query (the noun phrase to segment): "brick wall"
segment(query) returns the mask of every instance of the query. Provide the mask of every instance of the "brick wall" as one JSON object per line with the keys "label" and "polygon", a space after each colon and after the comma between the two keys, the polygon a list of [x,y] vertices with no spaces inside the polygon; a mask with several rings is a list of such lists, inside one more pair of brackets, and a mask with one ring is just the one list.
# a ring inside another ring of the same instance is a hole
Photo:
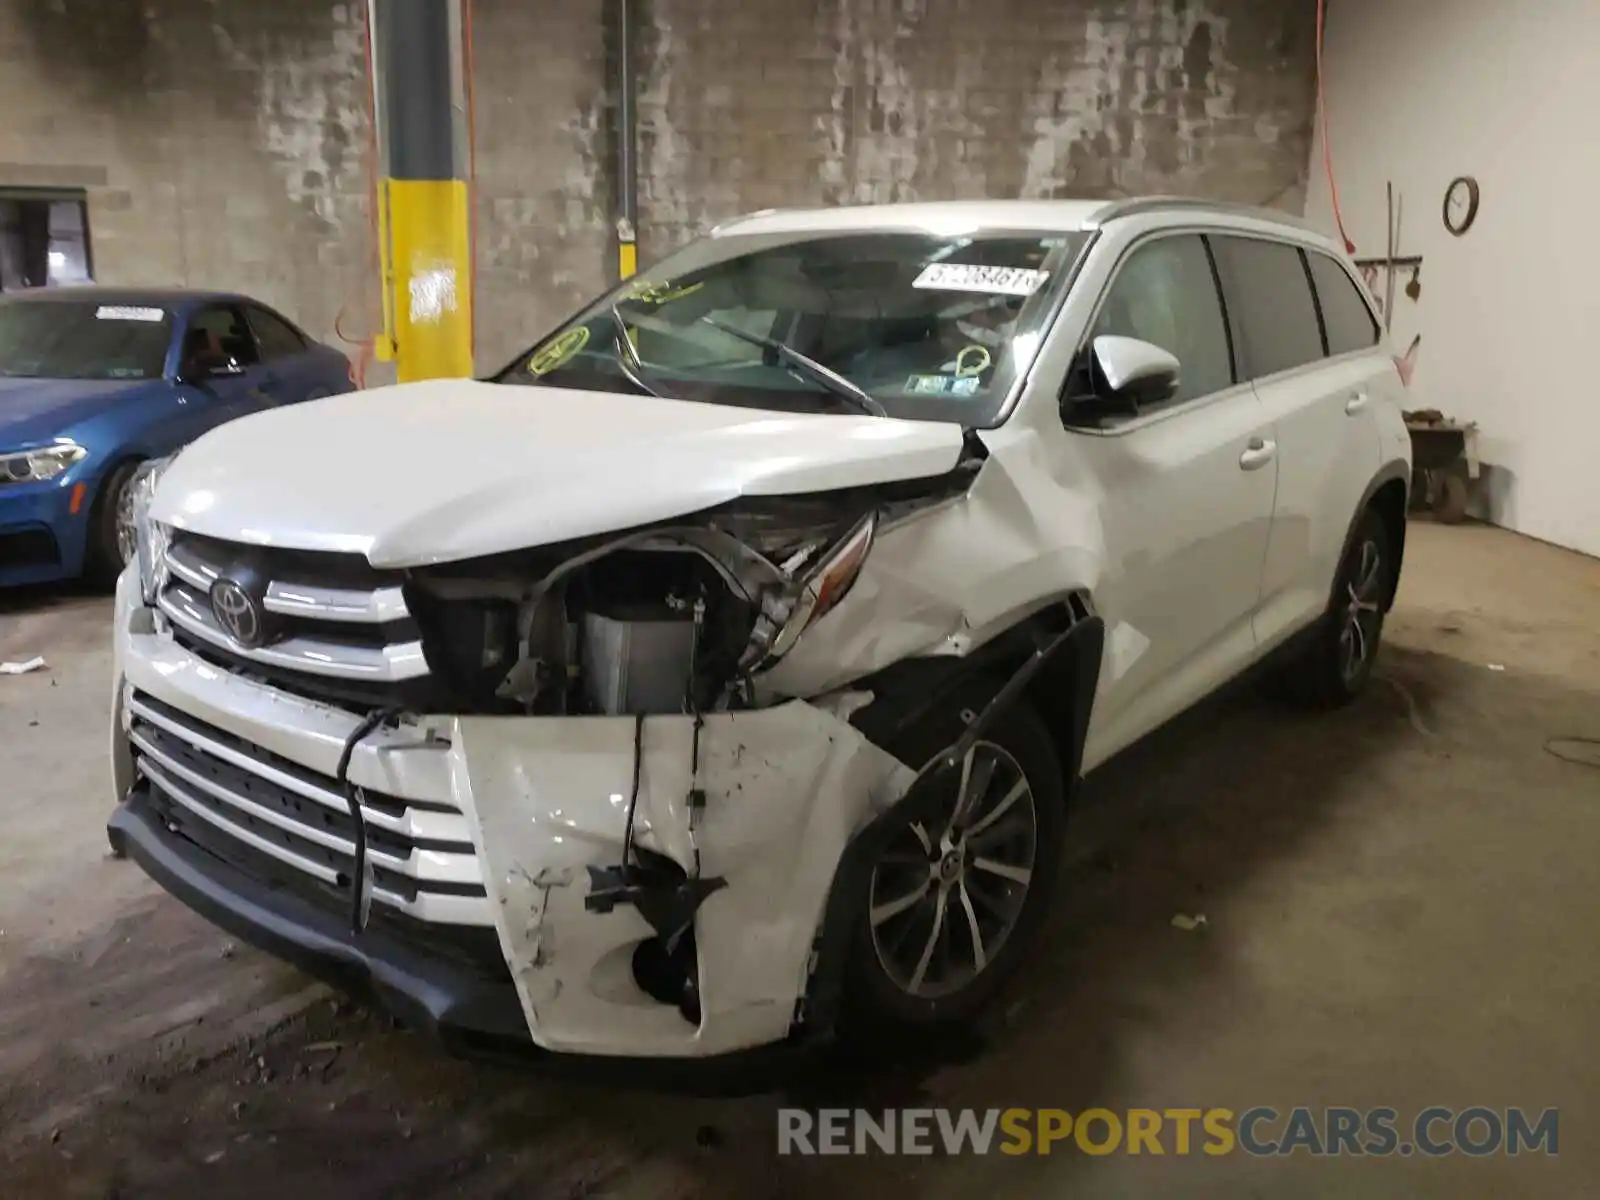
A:
{"label": "brick wall", "polygon": [[[640,231],[647,259],[736,212],[769,206],[975,196],[1108,195],[1171,190],[1302,208],[1312,115],[1312,4],[1253,0],[840,0],[654,0],[640,5]],[[364,158],[368,137],[359,2],[189,0],[0,0],[0,183],[87,184],[97,271],[101,279],[238,287],[262,295],[326,337],[347,301],[357,332],[375,310]],[[480,367],[496,365],[605,283],[610,264],[613,142],[601,0],[578,4],[475,0]]]}

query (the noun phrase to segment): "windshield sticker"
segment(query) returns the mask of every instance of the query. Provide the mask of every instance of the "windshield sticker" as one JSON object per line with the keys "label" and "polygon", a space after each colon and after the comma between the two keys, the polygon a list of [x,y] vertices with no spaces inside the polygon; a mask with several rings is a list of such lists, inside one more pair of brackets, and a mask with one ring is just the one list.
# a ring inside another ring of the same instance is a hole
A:
{"label": "windshield sticker", "polygon": [[1050,272],[1025,268],[988,266],[936,262],[928,265],[914,281],[913,286],[920,289],[946,290],[999,295],[1028,296],[1037,291],[1048,278]]}
{"label": "windshield sticker", "polygon": [[535,376],[541,376],[564,365],[585,347],[589,339],[589,329],[585,326],[578,326],[558,336],[536,350],[530,355],[527,365],[528,372]]}
{"label": "windshield sticker", "polygon": [[154,307],[110,306],[98,306],[95,315],[97,320],[133,321],[154,323],[164,320],[166,314],[163,309]]}
{"label": "windshield sticker", "polygon": [[657,306],[686,297],[703,288],[703,281],[683,287],[676,287],[669,281],[661,281],[651,282],[641,281],[628,290],[623,299],[639,303]]}
{"label": "windshield sticker", "polygon": [[979,389],[980,381],[977,375],[957,376],[930,374],[911,375],[906,382],[904,389],[908,393],[925,395],[974,396]]}

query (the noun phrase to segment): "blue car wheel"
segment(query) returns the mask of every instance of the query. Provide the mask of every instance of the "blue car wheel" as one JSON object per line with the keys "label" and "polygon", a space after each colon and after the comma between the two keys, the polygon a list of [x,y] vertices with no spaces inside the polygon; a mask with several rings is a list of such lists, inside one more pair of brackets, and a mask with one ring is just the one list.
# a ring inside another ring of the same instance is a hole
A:
{"label": "blue car wheel", "polygon": [[90,538],[85,561],[85,576],[99,586],[113,586],[122,569],[136,557],[136,531],[134,526],[131,483],[140,462],[130,461],[120,465],[108,476],[96,500],[91,519]]}

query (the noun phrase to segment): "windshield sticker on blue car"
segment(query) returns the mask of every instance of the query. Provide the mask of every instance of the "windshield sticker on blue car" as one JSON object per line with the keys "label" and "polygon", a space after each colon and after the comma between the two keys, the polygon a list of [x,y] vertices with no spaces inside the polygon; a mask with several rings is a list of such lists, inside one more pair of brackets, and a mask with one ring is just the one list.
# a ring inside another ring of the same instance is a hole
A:
{"label": "windshield sticker on blue car", "polygon": [[95,316],[98,320],[153,322],[161,322],[166,316],[164,309],[152,307],[122,306],[103,305],[97,308]]}
{"label": "windshield sticker on blue car", "polygon": [[940,395],[970,397],[976,394],[980,385],[980,379],[977,375],[956,376],[933,374],[919,374],[908,377],[904,389],[907,393],[927,395]]}
{"label": "windshield sticker on blue car", "polygon": [[589,339],[589,329],[585,326],[577,326],[556,337],[533,352],[527,362],[527,371],[532,375],[541,376],[564,365],[583,349]]}
{"label": "windshield sticker on blue car", "polygon": [[915,288],[979,293],[997,295],[1028,296],[1037,291],[1048,278],[1050,272],[1018,267],[1004,267],[936,262],[928,265],[913,282]]}

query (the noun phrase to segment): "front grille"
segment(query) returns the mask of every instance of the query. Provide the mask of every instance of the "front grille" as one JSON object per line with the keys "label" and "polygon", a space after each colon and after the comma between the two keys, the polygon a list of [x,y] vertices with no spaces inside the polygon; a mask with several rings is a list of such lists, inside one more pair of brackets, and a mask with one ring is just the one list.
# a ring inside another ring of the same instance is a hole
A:
{"label": "front grille", "polygon": [[[359,556],[297,551],[239,545],[174,530],[166,558],[166,578],[157,601],[180,644],[220,666],[256,676],[285,690],[355,708],[416,704],[426,690],[430,673],[417,624],[407,606],[399,573],[376,571]],[[219,619],[210,598],[214,584],[223,579],[235,581],[250,596],[262,636],[247,643],[237,640]]]}
{"label": "front grille", "polygon": [[[348,903],[354,866],[354,827],[345,798],[334,780],[189,716],[147,694],[135,691],[129,698],[129,736],[138,773],[148,784],[151,802],[169,829],[242,866],[272,865],[269,882],[321,903]],[[429,923],[489,926],[492,922],[481,871],[465,816],[449,802],[403,799],[362,789],[359,796],[374,879],[374,903]]]}
{"label": "front grille", "polygon": [[[275,858],[257,851],[202,821],[189,820],[184,809],[147,781],[139,782],[129,799],[131,804],[156,816],[165,834],[205,853],[208,857],[279,894],[292,896],[342,922],[349,915],[349,897],[323,888],[307,888],[304,876]],[[493,927],[434,925],[388,907],[375,905],[370,915],[367,932],[386,933],[416,950],[466,968],[485,981],[498,982],[512,979]]]}

